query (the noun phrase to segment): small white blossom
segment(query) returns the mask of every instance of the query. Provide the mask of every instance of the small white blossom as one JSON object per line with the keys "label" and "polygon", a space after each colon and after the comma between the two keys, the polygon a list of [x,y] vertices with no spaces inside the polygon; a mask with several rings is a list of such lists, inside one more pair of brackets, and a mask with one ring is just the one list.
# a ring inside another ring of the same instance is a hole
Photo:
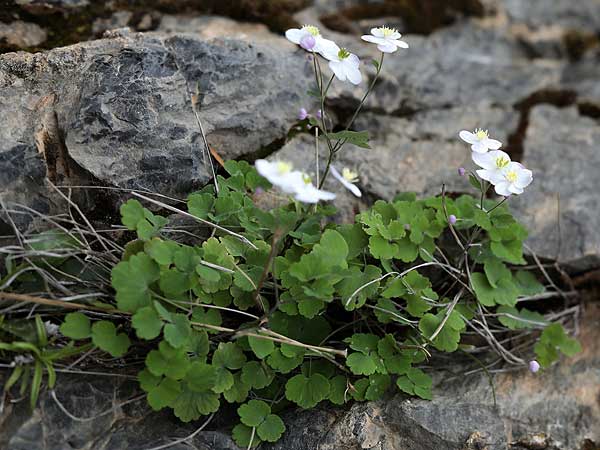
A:
{"label": "small white blossom", "polygon": [[328,48],[326,50],[323,54],[324,57],[329,60],[329,67],[340,81],[345,81],[347,80],[356,85],[358,85],[362,80],[362,76],[359,69],[360,61],[358,57],[345,49],[340,48],[334,43],[334,47]]}
{"label": "small white blossom", "polygon": [[14,358],[11,364],[10,364],[12,367],[26,365],[31,363],[35,360],[34,359],[32,355],[28,354],[23,355],[19,354],[14,357]]}
{"label": "small white blossom", "polygon": [[382,52],[387,53],[393,53],[399,48],[404,48],[406,49],[410,46],[404,41],[400,40],[401,34],[395,29],[383,26],[378,28],[371,28],[371,35],[363,35],[361,38],[365,41],[377,44],[377,48]]}
{"label": "small white blossom", "polygon": [[295,199],[304,203],[309,203],[314,204],[321,200],[333,200],[337,196],[333,193],[316,188],[312,183],[312,180],[306,174],[302,174],[303,182],[302,184],[298,185],[294,197]]}
{"label": "small white blossom", "polygon": [[305,203],[316,203],[320,200],[332,200],[336,197],[335,194],[317,189],[312,183],[311,178],[303,172],[292,170],[292,164],[282,161],[271,162],[263,159],[255,161],[255,166],[258,173],[264,177],[272,184],[280,188],[283,192],[294,195],[295,199]]}
{"label": "small white blossom", "polygon": [[521,194],[528,185],[532,183],[533,177],[532,171],[525,168],[522,164],[515,162],[511,162],[502,169],[501,176],[493,182],[496,193],[500,195],[508,197],[512,194]]}
{"label": "small white blossom", "polygon": [[[318,28],[311,25],[305,25],[299,29],[288,29],[285,33],[286,38],[290,41],[300,46],[308,51],[319,53],[324,56],[324,52],[329,50],[329,51],[338,46],[332,41],[322,37]],[[312,42],[311,36],[314,40],[314,45]]]}
{"label": "small white blossom", "polygon": [[59,333],[59,325],[53,323],[49,321],[45,321],[44,324],[45,329],[48,336],[53,336]]}
{"label": "small white blossom", "polygon": [[255,162],[255,166],[259,174],[266,178],[271,184],[278,187],[287,193],[295,193],[300,179],[297,174],[300,173],[292,170],[293,168],[290,163],[283,161],[277,161],[273,162],[262,159],[260,159]]}
{"label": "small white blossom", "polygon": [[507,167],[511,162],[509,155],[500,150],[495,150],[485,153],[472,152],[472,158],[475,163],[482,168],[476,171],[480,178],[495,184],[503,180],[503,169]]}
{"label": "small white blossom", "polygon": [[462,140],[470,144],[473,151],[479,153],[485,153],[489,150],[495,150],[499,149],[503,144],[499,141],[494,139],[490,139],[487,130],[477,129],[473,132],[465,130],[460,131],[459,135]]}
{"label": "small white blossom", "polygon": [[357,197],[361,197],[363,195],[359,189],[354,183],[358,182],[358,174],[346,168],[343,169],[341,175],[339,172],[334,166],[331,166],[330,169],[333,176],[345,187]]}

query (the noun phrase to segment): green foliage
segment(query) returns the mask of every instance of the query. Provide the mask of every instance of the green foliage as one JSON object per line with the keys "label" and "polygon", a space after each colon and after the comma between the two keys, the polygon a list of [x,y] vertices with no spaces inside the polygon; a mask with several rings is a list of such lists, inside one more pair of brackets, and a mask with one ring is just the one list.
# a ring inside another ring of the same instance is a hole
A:
{"label": "green foliage", "polygon": [[[570,356],[580,349],[578,343],[566,335],[560,325],[548,322],[540,312],[522,307],[520,302],[545,290],[532,272],[513,267],[524,263],[522,243],[528,234],[503,205],[497,206],[466,195],[454,199],[435,197],[421,200],[406,193],[389,202],[379,201],[357,216],[354,224],[337,225],[327,222],[334,209],[324,206],[311,207],[289,204],[265,212],[253,203],[254,189],[270,187],[246,162],[227,162],[228,177],[218,176],[218,196],[211,185],[188,197],[188,213],[221,226],[204,240],[180,242],[166,238],[160,230],[167,220],[148,211],[133,199],[121,207],[124,225],[137,232],[137,240],[127,246],[123,259],[111,270],[117,310],[130,315],[130,320],[89,317],[80,312],[67,314],[60,330],[67,338],[83,340],[117,358],[126,354],[135,336],[136,352],[147,349],[138,380],[153,410],[168,408],[182,421],[196,420],[218,410],[223,401],[236,404],[241,423],[232,428],[233,439],[244,448],[278,440],[286,428],[277,413],[287,404],[311,409],[323,401],[341,405],[348,401],[377,400],[390,391],[428,399],[432,398],[432,377],[423,370],[425,361],[439,352],[454,352],[474,340],[463,341],[469,322],[482,314],[497,329],[543,331],[535,348],[539,362],[546,368],[561,352]],[[367,146],[367,134],[347,131],[333,134],[329,137]],[[448,214],[460,217],[453,230],[468,251],[463,251],[448,228]],[[239,236],[222,230],[234,230]]]}

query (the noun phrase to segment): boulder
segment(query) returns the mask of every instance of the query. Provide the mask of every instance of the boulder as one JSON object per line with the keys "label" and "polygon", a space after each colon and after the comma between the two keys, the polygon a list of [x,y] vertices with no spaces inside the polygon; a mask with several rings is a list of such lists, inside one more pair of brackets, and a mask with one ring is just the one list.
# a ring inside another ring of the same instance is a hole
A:
{"label": "boulder", "polygon": [[7,161],[9,170],[3,171],[0,187],[4,200],[42,208],[42,213],[52,210],[53,192],[47,188],[44,173],[55,184],[80,184],[84,182],[129,189],[147,189],[168,195],[181,196],[210,179],[210,171],[205,162],[205,152],[190,95],[197,93],[199,117],[211,146],[225,159],[251,155],[283,139],[295,121],[296,111],[308,88],[307,62],[303,54],[291,51],[294,47],[284,39],[275,37],[268,45],[224,38],[206,40],[191,34],[154,33],[142,34],[116,32],[110,38],[83,43],[38,54],[12,53],[0,56],[0,85],[3,93],[0,108],[3,125],[0,129],[0,159]]}
{"label": "boulder", "polygon": [[600,140],[600,125],[597,120],[581,116],[576,107],[561,109],[548,105],[535,106],[530,113],[528,126],[524,142],[524,164],[534,172],[534,181],[527,191],[512,202],[522,220],[532,232],[528,241],[534,252],[546,258],[556,259],[570,267],[572,271],[579,272],[597,267],[600,263],[600,237],[597,232],[600,225],[600,201],[596,192],[596,177],[600,170],[600,156],[597,150],[597,144]]}

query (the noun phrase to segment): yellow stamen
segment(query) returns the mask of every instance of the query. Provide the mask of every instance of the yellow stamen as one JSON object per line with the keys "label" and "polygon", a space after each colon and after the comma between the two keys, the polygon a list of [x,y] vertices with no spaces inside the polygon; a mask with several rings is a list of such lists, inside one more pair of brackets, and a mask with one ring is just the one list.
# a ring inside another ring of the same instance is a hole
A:
{"label": "yellow stamen", "polygon": [[516,171],[512,170],[513,171],[509,171],[505,174],[505,178],[510,182],[513,183],[517,181],[517,175]]}
{"label": "yellow stamen", "polygon": [[351,183],[355,183],[359,181],[357,172],[352,171],[348,168],[344,168],[342,171],[342,175],[345,180]]}
{"label": "yellow stamen", "polygon": [[280,175],[282,175],[291,172],[292,168],[292,166],[291,164],[287,162],[279,161],[277,164],[277,169]]}
{"label": "yellow stamen", "polygon": [[488,132],[487,130],[480,129],[476,129],[474,134],[475,134],[478,140],[483,140],[488,138],[489,137]]}
{"label": "yellow stamen", "polygon": [[502,168],[508,165],[510,161],[506,158],[502,156],[501,156],[497,158],[496,159],[496,165],[498,168]]}
{"label": "yellow stamen", "polygon": [[315,36],[315,37],[320,35],[320,31],[319,30],[316,26],[310,25],[304,25],[302,29],[308,31],[311,35]]}
{"label": "yellow stamen", "polygon": [[348,52],[345,48],[341,48],[338,53],[338,57],[341,59],[345,59],[350,56],[350,52]]}
{"label": "yellow stamen", "polygon": [[312,180],[310,176],[306,174],[303,174],[302,176],[304,183],[308,185],[309,184],[313,181]]}
{"label": "yellow stamen", "polygon": [[388,37],[397,32],[398,31],[394,28],[392,28],[385,26],[381,27],[379,29],[383,34],[384,37]]}

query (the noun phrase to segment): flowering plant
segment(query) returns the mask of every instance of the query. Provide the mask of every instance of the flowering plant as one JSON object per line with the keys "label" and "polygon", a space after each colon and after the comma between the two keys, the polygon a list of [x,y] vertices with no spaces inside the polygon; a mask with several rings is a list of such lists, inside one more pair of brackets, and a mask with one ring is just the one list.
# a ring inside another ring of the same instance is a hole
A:
{"label": "flowering plant", "polygon": [[[170,408],[182,422],[213,415],[223,403],[236,404],[240,422],[231,430],[236,443],[246,448],[279,440],[286,427],[279,414],[290,405],[311,409],[321,402],[342,405],[350,401],[377,400],[390,390],[429,400],[432,396],[431,365],[441,353],[458,352],[489,374],[500,361],[536,372],[551,365],[561,352],[573,356],[581,347],[565,333],[566,316],[535,311],[535,301],[558,293],[546,271],[527,266],[522,247],[528,231],[512,217],[505,203],[510,196],[522,194],[533,179],[532,171],[513,161],[485,131],[461,131],[458,136],[471,145],[473,162],[480,168],[468,175],[478,194],[450,198],[443,189],[438,196],[421,199],[410,193],[400,194],[390,201],[378,200],[350,224],[336,224],[330,220],[336,209],[327,203],[336,195],[321,188],[329,174],[358,197],[360,176],[348,168],[338,171],[333,164],[347,142],[368,149],[368,133],[351,128],[381,71],[385,54],[409,47],[395,30],[378,27],[362,38],[382,51],[379,60],[374,62],[375,74],[344,131],[333,132],[328,121],[326,97],[333,80],[358,84],[363,80],[359,57],[322,37],[314,26],[288,30],[286,37],[312,54],[320,111],[316,119],[303,110],[300,114],[326,142],[328,161],[322,172],[315,159],[315,179],[284,161],[227,162],[214,184],[190,195],[184,210],[138,193],[121,207],[122,223],[131,234],[120,261],[109,271],[115,302],[91,305],[94,315],[80,311],[66,314],[58,332],[36,315],[38,338],[34,343],[0,344],[0,350],[19,353],[20,358],[9,384],[28,376],[22,365],[35,364],[32,394],[39,393],[44,363],[54,384],[52,361],[85,352],[101,351],[120,359],[129,354],[134,340],[138,381],[152,409]],[[151,212],[139,200],[197,221],[202,227],[201,236],[188,231],[173,239],[171,219]],[[16,291],[31,284],[31,278],[20,282],[25,260],[2,279]],[[259,206],[274,188],[293,200],[270,209]],[[68,242],[71,256],[79,244],[62,237],[50,248],[55,255],[61,242]],[[327,81],[319,59],[325,57],[332,72]],[[504,199],[487,198],[490,185]],[[53,261],[64,274],[63,260]],[[466,176],[467,170],[459,167],[457,176]],[[54,353],[52,347],[61,345],[64,350]],[[47,340],[50,328],[57,336]],[[548,288],[538,280],[541,273]],[[32,355],[26,362],[22,353]]]}

